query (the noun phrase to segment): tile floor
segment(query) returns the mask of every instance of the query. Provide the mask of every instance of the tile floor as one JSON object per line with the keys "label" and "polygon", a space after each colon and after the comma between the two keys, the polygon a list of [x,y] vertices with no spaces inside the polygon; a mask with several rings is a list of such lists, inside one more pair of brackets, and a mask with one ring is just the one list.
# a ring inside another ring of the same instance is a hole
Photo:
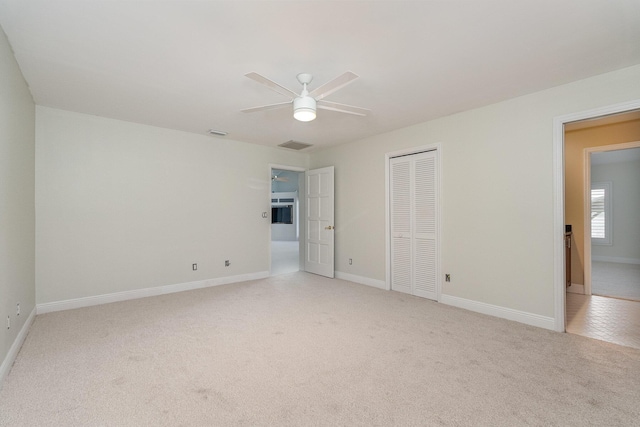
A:
{"label": "tile floor", "polygon": [[571,293],[566,293],[566,316],[567,320],[566,331],[572,333],[621,345],[640,349],[640,301],[634,301],[591,295],[586,295]]}
{"label": "tile floor", "polygon": [[592,294],[604,296],[609,296],[634,300],[640,300],[640,265],[597,261],[592,261]]}

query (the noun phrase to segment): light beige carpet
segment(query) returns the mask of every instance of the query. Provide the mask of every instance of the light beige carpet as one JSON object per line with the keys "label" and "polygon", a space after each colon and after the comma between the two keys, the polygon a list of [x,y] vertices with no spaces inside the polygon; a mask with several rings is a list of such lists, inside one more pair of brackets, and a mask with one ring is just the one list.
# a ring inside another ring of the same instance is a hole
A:
{"label": "light beige carpet", "polygon": [[0,393],[0,426],[136,426],[383,425],[519,426],[523,425],[594,426],[637,425],[640,418],[640,351],[569,334],[557,333],[458,309],[415,297],[298,272],[262,280],[38,316]]}

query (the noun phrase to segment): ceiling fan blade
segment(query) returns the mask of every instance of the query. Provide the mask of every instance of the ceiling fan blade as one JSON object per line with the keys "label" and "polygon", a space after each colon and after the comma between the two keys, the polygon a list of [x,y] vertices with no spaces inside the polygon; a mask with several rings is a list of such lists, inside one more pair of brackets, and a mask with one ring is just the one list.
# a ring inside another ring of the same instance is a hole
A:
{"label": "ceiling fan blade", "polygon": [[338,103],[323,100],[317,102],[317,108],[322,109],[346,113],[361,116],[365,116],[372,111],[365,108],[359,107]]}
{"label": "ceiling fan blade", "polygon": [[248,113],[260,111],[264,111],[274,109],[281,108],[286,106],[291,105],[292,101],[289,101],[285,102],[255,107],[244,109],[240,111],[247,113]]}
{"label": "ceiling fan blade", "polygon": [[310,92],[309,95],[314,98],[318,101],[340,89],[347,85],[359,77],[359,76],[352,72],[348,71],[343,74],[339,76],[319,87]]}
{"label": "ceiling fan blade", "polygon": [[245,74],[245,76],[266,86],[278,93],[291,98],[295,98],[299,95],[289,89],[284,87],[277,83],[259,74],[254,72],[249,73]]}

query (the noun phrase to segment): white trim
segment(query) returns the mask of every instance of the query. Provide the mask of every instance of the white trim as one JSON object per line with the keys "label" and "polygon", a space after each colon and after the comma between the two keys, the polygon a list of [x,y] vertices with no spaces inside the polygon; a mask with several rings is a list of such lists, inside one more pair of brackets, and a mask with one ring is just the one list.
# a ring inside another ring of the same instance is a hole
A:
{"label": "white trim", "polygon": [[590,237],[591,235],[591,178],[591,170],[590,153],[586,148],[583,150],[583,273],[584,293],[587,295],[591,295],[591,262],[584,262],[591,259],[591,252],[592,242]]}
{"label": "white trim", "polygon": [[599,256],[595,255],[591,257],[592,261],[610,262],[615,263],[633,264],[640,265],[640,259],[630,258],[617,257],[605,256]]}
{"label": "white trim", "polygon": [[630,142],[615,144],[600,146],[584,148],[586,149],[584,150],[589,152],[589,154],[597,152],[602,152],[615,151],[627,149],[638,148],[640,147],[640,141],[633,141]]}
{"label": "white trim", "polygon": [[553,255],[554,259],[553,268],[554,296],[554,329],[559,332],[565,332],[565,307],[566,293],[565,289],[566,285],[565,276],[565,233],[564,184],[564,123],[572,120],[564,118],[554,118],[553,123],[553,231]]}
{"label": "white trim", "polygon": [[275,164],[270,163],[269,166],[269,172],[271,173],[273,169],[277,169],[289,171],[294,172],[304,172],[308,169],[307,168],[294,166]]}
{"label": "white trim", "polygon": [[564,215],[565,211],[564,206],[564,124],[575,121],[594,118],[633,110],[640,109],[640,99],[628,102],[560,116],[553,118],[553,230],[554,234],[553,239],[554,266],[553,270],[554,292],[554,312],[555,324],[554,329],[561,332],[565,332],[565,309],[566,285],[564,277],[565,262],[564,243]]}
{"label": "white trim", "polygon": [[440,301],[442,293],[441,270],[442,272],[442,242],[443,235],[442,218],[443,206],[442,199],[443,180],[442,157],[443,157],[442,145],[440,142],[416,147],[412,147],[391,152],[385,153],[385,255],[385,264],[386,268],[385,287],[382,289],[391,290],[391,251],[390,228],[390,167],[390,158],[415,154],[428,151],[437,151],[437,168],[437,194],[438,218],[436,230],[437,247],[436,254],[436,273],[437,301]]}
{"label": "white trim", "polygon": [[391,251],[390,228],[390,160],[391,156],[389,154],[385,154],[385,290],[391,290]]}
{"label": "white trim", "polygon": [[28,333],[30,327],[36,315],[36,308],[34,307],[14,341],[0,367],[0,390],[5,378],[9,373],[23,343]]}
{"label": "white trim", "polygon": [[555,322],[553,318],[494,305],[466,299],[449,295],[441,295],[441,303],[452,306],[476,312],[522,323],[546,329],[554,330],[555,326]]}
{"label": "white trim", "polygon": [[93,296],[78,298],[74,299],[37,304],[37,314],[47,313],[110,303],[173,293],[204,288],[246,281],[261,279],[269,277],[269,271],[262,271],[264,272],[251,273],[233,276],[196,281],[177,284],[160,286]]}
{"label": "white trim", "polygon": [[580,284],[574,284],[572,283],[570,287],[568,287],[566,291],[572,293],[580,294],[584,294],[584,285]]}
{"label": "white trim", "polygon": [[338,271],[336,271],[334,276],[338,279],[344,280],[373,287],[378,288],[384,290],[388,290],[385,280],[379,280],[366,277]]}

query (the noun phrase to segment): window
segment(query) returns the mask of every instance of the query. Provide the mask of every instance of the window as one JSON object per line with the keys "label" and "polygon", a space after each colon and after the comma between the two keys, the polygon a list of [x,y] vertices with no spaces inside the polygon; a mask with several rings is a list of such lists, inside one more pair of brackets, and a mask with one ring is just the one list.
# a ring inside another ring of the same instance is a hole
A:
{"label": "window", "polygon": [[292,205],[282,206],[272,207],[272,224],[293,224]]}
{"label": "window", "polygon": [[611,182],[601,182],[599,183],[592,183],[591,190],[591,238],[592,244],[603,245],[612,245],[612,237],[611,192]]}

